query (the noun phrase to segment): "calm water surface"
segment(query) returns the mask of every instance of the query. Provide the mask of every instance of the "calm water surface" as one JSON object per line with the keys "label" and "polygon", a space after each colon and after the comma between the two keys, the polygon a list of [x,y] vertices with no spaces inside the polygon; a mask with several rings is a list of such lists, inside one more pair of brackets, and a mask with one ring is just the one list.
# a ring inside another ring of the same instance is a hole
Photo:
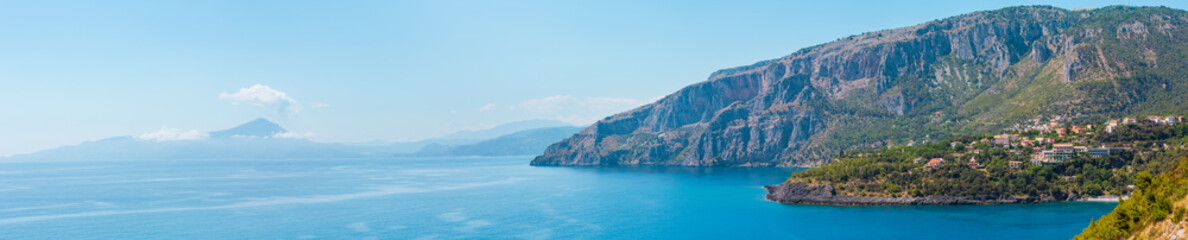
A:
{"label": "calm water surface", "polygon": [[1116,205],[1109,203],[1061,203],[983,206],[904,206],[848,207],[787,205],[765,201],[762,185],[778,183],[796,169],[762,168],[688,168],[666,167],[604,168],[528,167],[529,157],[490,158],[279,160],[207,160],[136,162],[0,163],[0,239],[455,239],[459,238],[596,239],[729,239],[734,238],[837,239],[1068,239]]}

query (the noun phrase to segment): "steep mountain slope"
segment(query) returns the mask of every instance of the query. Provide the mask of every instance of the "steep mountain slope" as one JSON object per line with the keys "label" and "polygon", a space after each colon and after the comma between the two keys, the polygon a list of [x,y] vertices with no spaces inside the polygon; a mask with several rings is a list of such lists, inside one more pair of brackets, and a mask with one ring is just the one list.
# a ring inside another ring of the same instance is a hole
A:
{"label": "steep mountain slope", "polygon": [[1188,199],[1184,198],[1188,191],[1188,158],[1181,158],[1173,169],[1154,178],[1150,174],[1140,173],[1135,181],[1139,189],[1128,199],[1121,202],[1112,212],[1093,222],[1079,235],[1074,239],[1181,239],[1188,238],[1188,218],[1184,218],[1188,211]]}
{"label": "steep mountain slope", "polygon": [[611,116],[552,146],[531,162],[535,165],[612,165],[625,164],[714,166],[816,165],[845,151],[938,140],[957,135],[992,133],[1032,118],[1063,117],[1082,120],[1153,113],[1184,113],[1188,106],[1182,94],[1188,87],[1188,13],[1180,10],[1151,7],[1115,7],[1075,11],[1035,5],[972,13],[909,27],[862,34],[800,50],[788,56],[712,73],[707,81],[688,86],[649,105]]}
{"label": "steep mountain slope", "polygon": [[538,154],[551,144],[570,136],[582,129],[574,126],[568,126],[566,127],[555,127],[531,129],[517,132],[472,144],[452,146],[435,144],[428,146],[412,155],[424,157],[429,156],[501,156],[524,155]]}

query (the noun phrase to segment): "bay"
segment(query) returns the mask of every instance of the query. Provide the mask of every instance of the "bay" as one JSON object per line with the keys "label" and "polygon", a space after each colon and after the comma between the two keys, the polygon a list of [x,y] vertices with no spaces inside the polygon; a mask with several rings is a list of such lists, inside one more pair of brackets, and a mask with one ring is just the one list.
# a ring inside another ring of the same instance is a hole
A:
{"label": "bay", "polygon": [[780,204],[764,200],[762,185],[776,184],[798,169],[770,168],[604,167],[596,168],[528,167],[529,157],[484,158],[340,159],[263,160],[256,159],[26,163],[0,163],[0,239],[523,239],[1000,239],[1068,239],[1083,229],[1092,220],[1110,211],[1117,204],[1078,202],[977,206],[881,206],[847,207]]}

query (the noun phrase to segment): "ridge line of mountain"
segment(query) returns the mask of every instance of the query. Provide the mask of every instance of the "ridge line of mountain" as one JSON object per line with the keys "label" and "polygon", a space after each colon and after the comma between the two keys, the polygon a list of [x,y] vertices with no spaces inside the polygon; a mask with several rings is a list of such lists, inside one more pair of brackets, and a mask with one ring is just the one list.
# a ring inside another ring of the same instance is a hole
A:
{"label": "ridge line of mountain", "polygon": [[745,66],[716,71],[706,80],[688,86],[647,105],[602,119],[571,137],[554,144],[530,163],[534,165],[604,166],[623,165],[734,166],[817,166],[843,152],[942,140],[956,136],[997,132],[1029,120],[1061,118],[1088,121],[1131,115],[1188,113],[1188,100],[1177,95],[1188,90],[1188,55],[1180,54],[1188,51],[1188,13],[1171,8],[1114,6],[1088,10],[1068,10],[1045,6],[1024,6],[965,14],[906,27],[861,34],[802,49],[783,57]]}

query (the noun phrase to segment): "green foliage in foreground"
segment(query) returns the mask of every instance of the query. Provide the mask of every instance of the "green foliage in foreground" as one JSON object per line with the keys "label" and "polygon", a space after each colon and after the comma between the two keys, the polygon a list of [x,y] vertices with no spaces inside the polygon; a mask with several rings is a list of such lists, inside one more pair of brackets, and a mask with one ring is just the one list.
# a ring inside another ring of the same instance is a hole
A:
{"label": "green foliage in foreground", "polygon": [[1184,198],[1188,190],[1188,157],[1180,159],[1174,170],[1166,172],[1156,178],[1145,172],[1138,174],[1135,180],[1138,190],[1128,199],[1121,202],[1112,212],[1093,222],[1079,235],[1074,239],[1120,239],[1125,238],[1151,224],[1162,220],[1171,214],[1175,221],[1183,220],[1185,213],[1183,208],[1173,209],[1173,203]]}

